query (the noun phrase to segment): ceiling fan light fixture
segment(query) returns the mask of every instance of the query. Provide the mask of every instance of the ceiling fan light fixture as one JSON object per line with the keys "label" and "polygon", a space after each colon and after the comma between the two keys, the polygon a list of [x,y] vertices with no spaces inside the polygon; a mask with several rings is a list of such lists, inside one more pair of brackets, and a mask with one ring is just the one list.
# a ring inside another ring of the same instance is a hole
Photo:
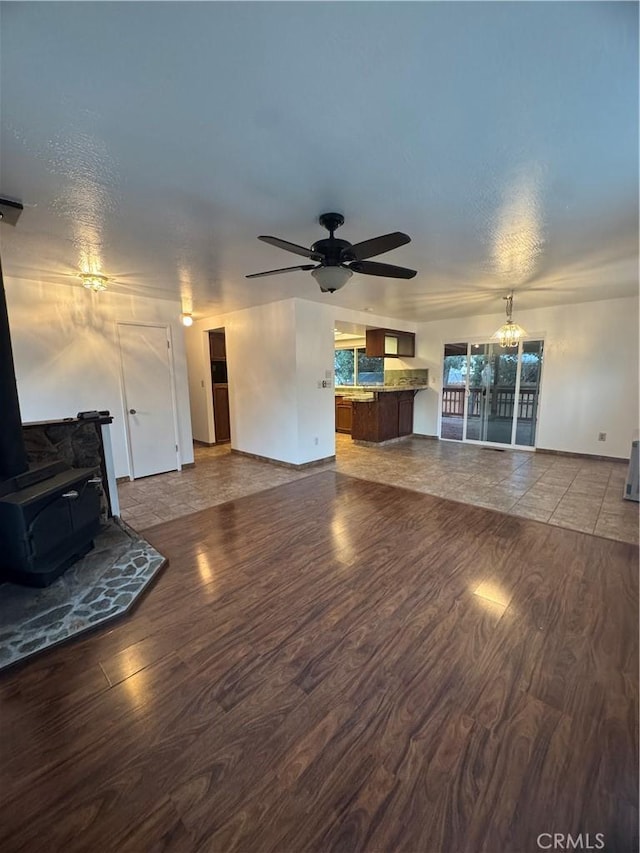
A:
{"label": "ceiling fan light fixture", "polygon": [[497,341],[502,348],[513,348],[518,346],[519,342],[522,338],[527,336],[527,332],[518,324],[514,322],[512,318],[513,300],[513,291],[509,295],[502,298],[507,302],[506,311],[507,321],[496,331],[492,337],[493,340]]}
{"label": "ceiling fan light fixture", "polygon": [[101,292],[106,290],[107,288],[108,277],[104,275],[95,273],[81,273],[80,276],[84,287],[94,292]]}
{"label": "ceiling fan light fixture", "polygon": [[319,285],[322,292],[333,292],[342,288],[349,280],[352,274],[351,270],[342,266],[321,266],[311,271],[311,275],[315,278]]}

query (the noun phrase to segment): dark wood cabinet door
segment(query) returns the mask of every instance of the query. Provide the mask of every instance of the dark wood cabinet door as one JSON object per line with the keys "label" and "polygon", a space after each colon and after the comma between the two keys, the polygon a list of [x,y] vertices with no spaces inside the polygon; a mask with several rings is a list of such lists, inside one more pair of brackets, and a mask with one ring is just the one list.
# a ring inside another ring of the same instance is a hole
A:
{"label": "dark wood cabinet door", "polygon": [[336,399],[336,423],[335,428],[337,432],[346,433],[350,434],[352,430],[352,421],[353,411],[351,401],[344,401]]}
{"label": "dark wood cabinet door", "polygon": [[366,356],[371,357],[415,357],[415,333],[398,331],[386,329],[367,329],[366,334]]}
{"label": "dark wood cabinet door", "polygon": [[213,385],[213,392],[215,436],[216,443],[226,442],[230,440],[230,421],[229,410],[228,387],[221,385]]}
{"label": "dark wood cabinet door", "polygon": [[411,333],[403,333],[398,336],[398,357],[415,357],[415,334]]}
{"label": "dark wood cabinet door", "polygon": [[367,357],[384,357],[385,329],[368,329],[366,332],[366,353]]}
{"label": "dark wood cabinet door", "polygon": [[226,360],[226,344],[224,332],[210,332],[209,335],[210,357],[211,360]]}
{"label": "dark wood cabinet door", "polygon": [[401,398],[398,403],[398,436],[410,435],[413,431],[413,425],[414,403],[413,396],[409,397]]}

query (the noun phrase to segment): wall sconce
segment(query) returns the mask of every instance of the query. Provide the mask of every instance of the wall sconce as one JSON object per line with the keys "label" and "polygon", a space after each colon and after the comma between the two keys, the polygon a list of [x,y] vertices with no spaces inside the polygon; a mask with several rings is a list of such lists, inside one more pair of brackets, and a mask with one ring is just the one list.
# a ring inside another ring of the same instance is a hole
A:
{"label": "wall sconce", "polygon": [[101,292],[106,290],[107,288],[108,277],[101,274],[91,273],[81,273],[79,277],[81,278],[84,287],[94,292]]}
{"label": "wall sconce", "polygon": [[181,322],[185,327],[189,327],[193,325],[193,316],[189,313],[181,313]]}

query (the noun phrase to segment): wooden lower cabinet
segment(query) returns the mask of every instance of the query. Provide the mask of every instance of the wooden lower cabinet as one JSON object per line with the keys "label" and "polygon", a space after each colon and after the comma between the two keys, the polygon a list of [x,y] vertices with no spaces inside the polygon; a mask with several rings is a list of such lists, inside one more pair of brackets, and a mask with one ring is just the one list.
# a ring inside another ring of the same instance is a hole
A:
{"label": "wooden lower cabinet", "polygon": [[230,419],[229,410],[228,385],[214,384],[213,389],[214,423],[215,425],[215,438],[216,444],[218,443],[230,441]]}
{"label": "wooden lower cabinet", "polygon": [[351,434],[352,428],[352,402],[345,400],[338,395],[335,399],[335,428],[336,432]]}
{"label": "wooden lower cabinet", "polygon": [[413,430],[414,400],[412,392],[401,392],[404,394],[411,393],[411,398],[400,398],[398,401],[398,435],[403,436],[412,434]]}
{"label": "wooden lower cabinet", "polygon": [[353,402],[352,438],[363,441],[378,442],[385,441],[405,435],[410,435],[413,431],[413,391],[399,391],[397,392],[377,392],[375,400],[364,402]]}

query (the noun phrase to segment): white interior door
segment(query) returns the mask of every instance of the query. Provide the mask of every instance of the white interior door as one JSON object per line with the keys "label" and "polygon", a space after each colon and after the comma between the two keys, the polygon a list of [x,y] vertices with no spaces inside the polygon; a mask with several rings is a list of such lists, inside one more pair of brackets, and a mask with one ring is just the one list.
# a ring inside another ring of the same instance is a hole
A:
{"label": "white interior door", "polygon": [[170,356],[170,342],[168,328],[164,326],[117,324],[121,357],[124,398],[132,473],[133,479],[178,469],[175,404]]}

